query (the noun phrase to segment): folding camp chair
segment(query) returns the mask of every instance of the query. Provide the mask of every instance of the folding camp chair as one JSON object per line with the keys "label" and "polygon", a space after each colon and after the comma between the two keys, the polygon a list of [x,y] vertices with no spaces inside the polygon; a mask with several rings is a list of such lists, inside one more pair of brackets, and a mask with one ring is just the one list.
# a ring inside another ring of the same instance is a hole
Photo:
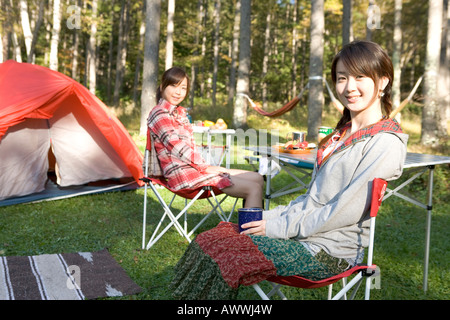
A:
{"label": "folding camp chair", "polygon": [[[195,189],[189,189],[174,191],[167,185],[167,181],[161,177],[156,178],[149,175],[149,160],[151,149],[151,143],[150,130],[147,131],[147,142],[144,161],[144,177],[140,179],[145,183],[144,188],[143,228],[142,243],[142,249],[150,249],[173,225],[182,237],[186,238],[188,242],[191,242],[191,236],[204,222],[211,214],[216,213],[222,221],[229,221],[235,208],[238,198],[234,203],[233,208],[227,217],[221,207],[221,205],[228,196],[227,194],[219,201],[216,196],[224,192],[215,187],[211,186],[206,186]],[[164,212],[150,239],[146,245],[147,205],[147,201],[148,187],[150,187],[164,210]],[[188,233],[187,220],[187,210],[199,199],[206,199],[213,209],[193,228]],[[185,207],[178,213],[173,212],[172,208],[172,204],[177,195],[185,199]],[[156,185],[162,186],[174,194],[169,204],[167,204],[157,189]],[[167,216],[169,222],[163,230],[159,231]],[[184,214],[184,226],[182,227],[179,220]],[[209,199],[213,198],[214,202]]]}
{"label": "folding camp chair", "polygon": [[[253,287],[263,300],[269,300],[274,294],[278,294],[282,299],[286,299],[285,295],[281,292],[280,288],[284,285],[298,288],[311,289],[327,286],[329,286],[328,295],[328,299],[333,300],[337,300],[342,298],[347,299],[346,293],[353,288],[353,291],[350,299],[353,299],[364,278],[366,279],[365,295],[365,299],[369,301],[372,280],[379,276],[379,270],[376,265],[372,264],[374,243],[375,221],[378,210],[386,190],[387,182],[376,177],[373,181],[370,215],[370,229],[367,264],[360,264],[342,273],[332,277],[317,281],[313,281],[299,276],[276,276],[266,279],[272,286],[272,290],[266,294],[258,284],[254,284]],[[332,284],[342,279],[343,287],[336,295],[332,297]],[[347,283],[347,277],[355,274],[351,281]]]}

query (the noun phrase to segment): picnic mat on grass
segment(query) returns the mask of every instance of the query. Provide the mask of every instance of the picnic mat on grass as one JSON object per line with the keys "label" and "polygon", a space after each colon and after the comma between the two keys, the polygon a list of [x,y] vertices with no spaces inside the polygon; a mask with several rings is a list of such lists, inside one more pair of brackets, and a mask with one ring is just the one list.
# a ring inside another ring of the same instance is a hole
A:
{"label": "picnic mat on grass", "polygon": [[47,254],[32,256],[22,256],[0,257],[0,300],[80,300],[129,295],[139,293],[142,289],[134,283],[106,249],[95,252],[84,252],[57,254]]}

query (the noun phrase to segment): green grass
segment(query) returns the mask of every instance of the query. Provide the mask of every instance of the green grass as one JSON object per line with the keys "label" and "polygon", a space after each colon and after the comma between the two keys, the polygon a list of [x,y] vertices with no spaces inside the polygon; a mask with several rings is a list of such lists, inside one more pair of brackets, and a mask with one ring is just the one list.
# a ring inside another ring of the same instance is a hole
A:
{"label": "green grass", "polygon": [[[47,202],[0,207],[0,256],[30,255],[99,250],[106,248],[132,278],[144,291],[139,294],[116,299],[148,300],[172,299],[168,288],[175,266],[188,244],[173,228],[153,248],[147,251],[141,249],[142,235],[142,210],[144,194],[143,188],[132,191],[108,193]],[[426,214],[424,210],[395,197],[386,200],[381,207],[376,229],[375,262],[381,270],[381,289],[372,290],[371,298],[378,300],[390,299],[397,300],[447,300],[450,296],[450,276],[449,272],[450,252],[448,233],[450,223],[449,166],[436,166],[428,286],[426,294],[422,287]],[[269,120],[251,115],[249,123],[255,128],[280,129],[280,137],[293,128],[299,130],[305,130],[304,126],[297,126],[287,119]],[[289,299],[327,299],[327,288],[307,290],[287,288],[283,290]],[[154,195],[149,193],[148,232],[153,231],[162,211]],[[426,175],[414,181],[408,189],[417,199],[426,199]],[[207,211],[204,200],[192,207],[188,222],[192,227]],[[242,287],[238,299],[260,299],[251,287]],[[298,195],[288,195],[271,201],[271,206],[285,204]],[[217,216],[209,219],[197,232],[201,232],[215,226],[219,221]],[[283,173],[274,180],[275,187],[283,185],[290,177]],[[146,139],[132,134],[142,151]],[[230,199],[225,202],[225,208],[231,209],[234,200]],[[182,200],[176,200],[174,207],[180,209],[183,205]],[[167,201],[170,195],[166,190],[159,190]],[[250,169],[249,165],[241,164],[241,168]],[[236,214],[231,221],[236,221]]]}
{"label": "green grass", "polygon": [[[173,274],[174,266],[187,247],[187,242],[174,230],[169,231],[154,247],[148,250],[141,250],[143,189],[132,191],[85,196],[56,201],[17,205],[0,208],[0,254],[5,256],[84,251],[95,251],[106,247],[128,274],[144,291],[139,294],[125,297],[121,299],[172,299],[167,287]],[[433,210],[428,293],[422,291],[423,261],[425,233],[425,211],[394,197],[389,198],[382,205],[377,223],[375,254],[375,260],[381,271],[381,289],[372,291],[372,299],[421,299],[444,300],[449,298],[450,289],[448,229],[450,225],[448,191],[438,184],[435,190],[435,199]],[[306,290],[287,288],[284,293],[291,299],[326,299],[328,289]],[[151,194],[149,201],[148,232],[152,231],[158,222],[161,211],[155,197]],[[191,226],[207,212],[204,201],[194,205],[188,220]],[[252,288],[243,287],[239,294],[239,299],[255,299],[259,298]],[[199,230],[199,232],[213,228],[219,221],[217,217],[212,217]],[[294,194],[272,200],[271,206],[285,203],[294,198]],[[448,179],[448,170],[436,169],[436,181]],[[289,178],[281,176],[274,181],[279,185]],[[184,205],[181,199],[175,202],[174,206],[179,209]],[[167,191],[160,190],[166,200],[171,196]],[[232,199],[228,199],[224,206],[229,209],[232,205]],[[420,189],[419,182],[412,187]],[[236,221],[235,214],[232,220]]]}

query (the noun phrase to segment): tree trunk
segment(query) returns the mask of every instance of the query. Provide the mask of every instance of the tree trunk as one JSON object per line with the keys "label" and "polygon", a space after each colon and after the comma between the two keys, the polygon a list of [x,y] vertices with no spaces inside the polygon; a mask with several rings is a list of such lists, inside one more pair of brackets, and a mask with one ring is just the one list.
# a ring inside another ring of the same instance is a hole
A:
{"label": "tree trunk", "polygon": [[156,91],[158,84],[158,70],[159,52],[160,30],[161,0],[146,0],[146,18],[145,41],[144,56],[143,79],[141,99],[140,135],[146,135],[147,129],[147,118],[150,111],[156,103]]}
{"label": "tree trunk", "polygon": [[88,51],[89,73],[89,89],[91,93],[96,94],[96,49],[97,43],[96,39],[97,33],[97,16],[98,0],[92,0],[92,17],[88,47]]}
{"label": "tree trunk", "polygon": [[[0,21],[0,31],[1,29],[0,36],[0,63],[4,62],[8,60],[8,54],[9,30],[8,25],[6,19],[4,19]],[[0,8],[1,12],[7,13],[7,5],[4,0],[0,0]]]}
{"label": "tree trunk", "polygon": [[192,111],[194,107],[194,100],[197,83],[198,68],[199,60],[199,52],[198,48],[199,48],[200,31],[202,26],[203,12],[203,0],[198,0],[197,5],[197,27],[195,31],[195,48],[193,54],[194,58],[191,67],[191,75],[190,98],[189,96],[190,101],[189,106]]}
{"label": "tree trunk", "polygon": [[[398,108],[401,102],[401,67],[402,35],[401,24],[402,4],[402,0],[395,0],[395,4],[394,33],[394,47],[392,60],[394,69],[394,77],[392,89],[393,97],[392,95],[393,105],[393,109]],[[400,121],[400,113],[398,113],[396,117],[397,120]]]}
{"label": "tree trunk", "polygon": [[265,31],[264,50],[263,64],[262,71],[261,80],[262,78],[262,104],[264,109],[266,109],[268,104],[267,97],[267,82],[265,78],[267,74],[268,70],[269,55],[270,49],[270,39],[271,17],[271,10],[268,11],[266,18],[266,27]]}
{"label": "tree trunk", "polygon": [[[115,16],[113,12],[112,13],[110,18],[111,28],[111,33],[109,37],[108,57],[107,70],[106,96],[107,98],[108,103],[112,103],[111,95],[112,85],[113,63],[114,54],[113,56],[114,48],[114,26]],[[116,0],[112,0],[111,4],[112,12],[115,5]]]}
{"label": "tree trunk", "polygon": [[175,2],[175,0],[168,0],[168,12],[167,33],[166,46],[166,50],[165,71],[173,66],[173,44],[174,24]]}
{"label": "tree trunk", "polygon": [[352,17],[352,0],[343,0],[343,9],[342,24],[343,28],[342,29],[342,45],[344,45],[353,41]]}
{"label": "tree trunk", "polygon": [[53,0],[53,24],[51,40],[50,58],[49,65],[49,69],[57,71],[58,69],[58,55],[59,35],[61,27],[61,9],[60,0]]}
{"label": "tree trunk", "polygon": [[3,37],[1,33],[0,34],[0,63],[4,63],[3,62],[7,60],[5,59],[4,61],[3,45]]}
{"label": "tree trunk", "polygon": [[202,6],[201,10],[203,19],[201,28],[202,32],[201,56],[201,61],[203,62],[200,67],[200,71],[199,73],[201,76],[199,80],[200,80],[200,96],[204,98],[205,90],[205,86],[206,80],[204,63],[206,58],[207,35],[206,32],[208,6],[209,2],[206,0],[204,0]]}
{"label": "tree trunk", "polygon": [[442,136],[447,136],[448,128],[447,123],[450,117],[450,70],[449,66],[450,62],[450,15],[449,0],[444,0],[443,21],[442,36],[441,43],[440,66],[439,71],[438,92],[442,93],[443,95],[441,102],[442,107],[440,109],[441,114],[439,128]]}
{"label": "tree trunk", "polygon": [[422,114],[422,128],[421,143],[430,146],[437,146],[439,137],[439,120],[440,112],[439,110],[440,94],[437,90],[440,54],[443,1],[441,0],[429,0],[428,22],[427,45],[427,50],[425,66],[424,87],[425,102]]}
{"label": "tree trunk", "polygon": [[8,1],[5,1],[3,4],[5,8],[4,9],[6,13],[5,16],[5,26],[9,33],[10,39],[12,45],[12,49],[13,59],[18,62],[22,62],[21,50],[19,41],[16,33],[14,29],[14,13],[13,4],[12,0]]}
{"label": "tree trunk", "polygon": [[323,44],[324,38],[324,0],[313,0],[311,8],[311,35],[310,54],[309,77],[308,115],[308,124],[307,141],[316,141],[318,134],[318,128],[321,124],[322,118],[322,110],[324,101],[323,90],[323,56],[324,48]]}
{"label": "tree trunk", "polygon": [[35,28],[33,32],[32,41],[31,46],[29,54],[28,52],[27,62],[32,63],[34,63],[34,58],[35,60],[34,53],[35,48],[39,35],[39,31],[41,26],[44,19],[45,6],[45,2],[46,1],[42,0],[39,3],[39,7],[38,18],[36,22]]}
{"label": "tree trunk", "polygon": [[144,19],[142,19],[139,31],[139,49],[140,49],[137,55],[136,62],[133,93],[133,101],[135,106],[135,108],[138,102],[138,95],[140,80],[141,63],[142,57],[141,52],[143,51],[144,47],[145,27],[145,23]]}
{"label": "tree trunk", "polygon": [[240,46],[239,61],[238,76],[236,92],[237,92],[236,103],[234,108],[233,125],[236,128],[247,128],[247,109],[248,103],[243,94],[249,95],[250,66],[251,56],[250,40],[251,20],[251,0],[241,0],[241,10],[240,33]]}
{"label": "tree trunk", "polygon": [[130,4],[130,0],[127,0],[123,2],[121,14],[119,26],[118,44],[118,48],[116,60],[116,74],[114,91],[113,98],[113,105],[118,108],[120,101],[120,94],[122,86],[125,69],[127,53],[127,45],[129,26],[130,12],[131,8]]}
{"label": "tree trunk", "polygon": [[[21,24],[24,36],[26,51],[27,58],[28,57],[30,57],[31,46],[33,38],[33,33],[32,35],[29,19],[27,1],[25,0],[20,0],[20,10]],[[31,62],[31,59],[27,59],[27,62]]]}
{"label": "tree trunk", "polygon": [[215,28],[214,37],[214,46],[213,51],[214,61],[213,68],[212,91],[212,105],[214,108],[216,107],[217,79],[219,59],[220,39],[220,14],[221,2],[220,0],[216,0],[215,4],[214,13]]}
{"label": "tree trunk", "polygon": [[236,0],[235,13],[233,29],[233,36],[231,52],[231,57],[230,72],[229,83],[228,102],[228,106],[232,109],[236,91],[236,76],[237,62],[239,50],[239,41],[240,19],[240,9],[241,5],[240,0]]}
{"label": "tree trunk", "polygon": [[292,39],[292,46],[291,50],[292,50],[291,62],[292,66],[291,73],[292,86],[291,90],[292,90],[291,98],[297,96],[297,21],[298,1],[294,0],[293,7],[293,18]]}

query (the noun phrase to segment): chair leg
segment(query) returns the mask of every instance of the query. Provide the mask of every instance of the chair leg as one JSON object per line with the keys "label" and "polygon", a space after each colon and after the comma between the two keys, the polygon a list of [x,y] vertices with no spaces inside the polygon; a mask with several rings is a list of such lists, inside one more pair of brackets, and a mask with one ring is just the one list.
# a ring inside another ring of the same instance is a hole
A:
{"label": "chair leg", "polygon": [[233,206],[228,217],[226,221],[229,222],[235,210],[236,205],[239,199],[240,198],[236,198]]}
{"label": "chair leg", "polygon": [[278,294],[279,297],[283,300],[287,300],[287,298],[282,292],[280,289],[280,288],[282,285],[268,281],[271,285],[272,286],[272,290],[268,293],[266,294],[259,285],[260,284],[254,284],[252,285],[255,290],[258,294],[263,300],[270,300],[270,296],[271,298],[274,294]]}
{"label": "chair leg", "polygon": [[[192,242],[190,238],[184,231],[178,220],[201,195],[203,192],[203,190],[196,195],[182,211],[175,216],[170,209],[166,204],[159,194],[159,193],[155,192],[155,196],[156,195],[160,203],[163,207],[165,211],[163,219],[166,213],[169,216],[170,220],[169,224],[165,228],[165,229],[161,231],[155,239],[153,239],[156,234],[156,229],[154,232],[152,238],[153,240],[148,242],[146,249],[148,250],[151,247],[174,225],[179,233],[186,238],[188,242]],[[173,198],[170,204],[172,204]]]}
{"label": "chair leg", "polygon": [[[345,287],[347,284],[347,278],[342,278],[342,288],[346,288]],[[345,291],[344,296],[344,300],[347,300],[347,295]]]}
{"label": "chair leg", "polygon": [[[184,232],[187,233],[188,233],[187,220],[187,210],[184,214]],[[185,208],[187,205],[187,199],[185,199]]]}
{"label": "chair leg", "polygon": [[370,300],[370,293],[372,281],[372,278],[370,277],[369,276],[366,280],[365,296],[365,300]]}
{"label": "chair leg", "polygon": [[268,294],[269,297],[276,293],[282,300],[287,300],[287,298],[282,292],[280,289],[282,285],[271,282],[269,282],[272,286],[273,288]]}
{"label": "chair leg", "polygon": [[143,222],[142,241],[142,249],[146,248],[145,247],[146,235],[146,224],[147,206],[147,192],[148,188],[147,183],[145,183],[144,190],[144,195],[143,214]]}
{"label": "chair leg", "polygon": [[[346,293],[349,290],[355,285],[362,280],[362,276],[361,272],[360,272],[341,290],[331,299],[334,300],[338,300],[342,298]],[[359,286],[359,284],[358,284],[356,289],[356,291]]]}
{"label": "chair leg", "polygon": [[332,298],[333,284],[330,284],[328,287],[328,300],[331,300]]}
{"label": "chair leg", "polygon": [[260,287],[258,284],[254,284],[252,285],[255,290],[263,300],[270,300],[270,299],[264,292]]}

